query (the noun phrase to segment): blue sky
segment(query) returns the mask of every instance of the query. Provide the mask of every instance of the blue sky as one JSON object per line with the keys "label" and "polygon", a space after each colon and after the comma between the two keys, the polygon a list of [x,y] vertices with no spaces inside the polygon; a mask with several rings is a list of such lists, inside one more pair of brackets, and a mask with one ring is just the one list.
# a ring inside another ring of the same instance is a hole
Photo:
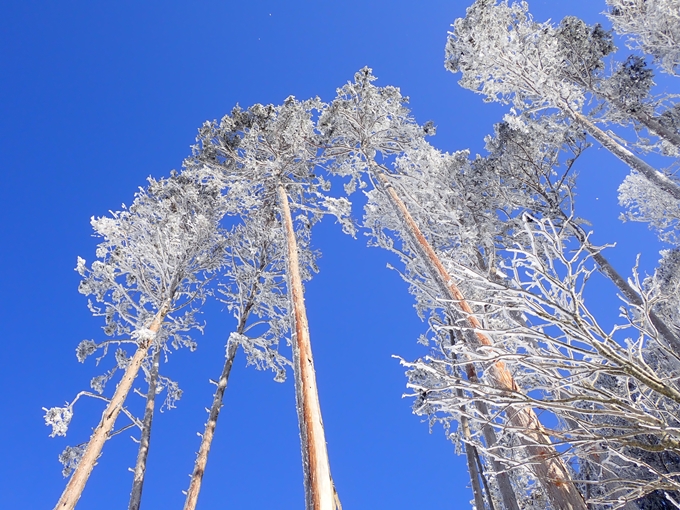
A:
{"label": "blue sky", "polygon": [[[128,203],[147,176],[164,177],[188,155],[198,127],[207,119],[220,118],[236,104],[279,103],[290,94],[302,99],[317,95],[330,102],[338,88],[365,64],[373,68],[379,84],[400,86],[419,121],[433,120],[439,129],[432,143],[444,150],[482,151],[484,139],[505,110],[457,86],[457,77],[443,70],[444,45],[449,24],[464,13],[469,1],[267,1],[27,2],[3,3],[0,25],[0,148],[3,180],[0,197],[6,212],[0,230],[2,365],[0,375],[3,408],[0,430],[3,457],[0,483],[4,508],[52,508],[65,485],[57,457],[64,447],[85,441],[103,410],[98,402],[81,402],[67,437],[49,439],[40,408],[63,405],[100,373],[91,361],[79,365],[73,351],[81,339],[102,339],[101,323],[87,312],[86,299],[77,292],[76,256],[93,260],[95,243],[88,220]],[[439,426],[429,435],[427,424],[411,414],[403,373],[392,353],[411,359],[426,353],[415,341],[425,328],[416,315],[405,284],[387,267],[388,255],[342,235],[338,227],[326,221],[315,233],[314,244],[321,250],[320,273],[307,287],[307,304],[332,469],[343,505],[348,509],[464,509],[471,498],[464,458],[456,455]],[[233,370],[198,508],[303,508],[302,480],[292,380],[277,385],[269,374],[246,368],[240,355]],[[143,502],[145,508],[180,508],[186,487],[213,390],[207,378],[216,378],[221,370],[225,341],[234,321],[215,304],[204,313],[207,326],[196,353],[174,352],[165,370],[185,391],[177,409],[156,415]],[[625,275],[639,252],[643,252],[643,268],[653,268],[659,247],[644,226],[619,224],[615,190],[627,170],[595,146],[580,162],[580,213],[592,221],[596,242],[619,242],[609,256]],[[136,446],[125,433],[109,441],[81,500],[78,509],[120,509],[127,505]],[[603,23],[604,2],[546,0],[529,3],[536,20],[558,20],[568,13]],[[597,299],[598,310],[614,318],[618,304],[615,299]],[[614,296],[605,284],[602,295]]]}

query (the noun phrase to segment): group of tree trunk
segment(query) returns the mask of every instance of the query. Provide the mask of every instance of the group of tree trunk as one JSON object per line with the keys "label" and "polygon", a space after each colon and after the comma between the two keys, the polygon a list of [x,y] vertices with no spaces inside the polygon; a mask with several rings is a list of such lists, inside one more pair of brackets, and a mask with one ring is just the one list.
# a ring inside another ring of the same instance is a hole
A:
{"label": "group of tree trunk", "polygon": [[[429,354],[415,361],[402,360],[414,399],[414,412],[442,423],[449,438],[465,452],[476,510],[646,508],[680,508],[680,237],[680,182],[670,170],[653,168],[642,156],[650,151],[674,159],[680,150],[680,111],[671,95],[652,96],[653,73],[638,53],[619,63],[609,61],[616,51],[611,33],[570,16],[557,26],[533,21],[525,4],[477,0],[454,25],[446,46],[446,68],[463,74],[459,84],[513,107],[486,142],[487,156],[440,152],[425,139],[436,133],[433,123],[417,124],[397,87],[375,87],[371,69],[361,69],[330,104],[288,98],[281,106],[255,105],[203,125],[183,171],[157,181],[150,179],[129,208],[91,222],[102,240],[92,265],[79,258],[80,292],[91,297],[90,311],[105,318],[105,342],[84,341],[77,347],[78,360],[116,346],[114,366],[64,407],[45,410],[53,435],[65,435],[80,396],[99,398],[107,405],[88,443],[66,449],[60,458],[70,479],[55,509],[74,509],[106,441],[124,429],[138,427],[140,438],[129,509],[140,509],[156,396],[165,388],[169,408],[181,395],[178,385],[161,374],[162,354],[172,348],[195,346],[189,332],[202,326],[193,318],[204,301],[216,295],[236,318],[186,494],[185,510],[196,507],[228,380],[239,346],[250,364],[273,371],[280,382],[292,366],[299,424],[306,509],[342,509],[330,469],[302,287],[316,270],[316,253],[311,247],[311,227],[327,214],[335,217],[345,233],[368,232],[372,243],[399,256],[402,274],[429,329],[421,340],[430,346]],[[655,274],[642,278],[635,267],[627,279],[608,261],[603,247],[592,244],[586,221],[575,215],[576,168],[590,136],[632,169],[618,191],[626,220],[647,222],[667,245]],[[670,74],[678,73],[679,16],[667,15],[680,13],[679,0],[609,0],[614,28],[631,37]],[[621,322],[607,332],[583,295],[596,270],[610,280],[618,294]],[[140,420],[124,406],[141,369],[148,384],[144,413]],[[359,187],[367,197],[362,221],[352,220],[350,196]],[[626,144],[620,134],[604,131],[605,123],[632,126],[637,138]],[[110,398],[104,396],[105,385],[119,369],[124,372]],[[346,197],[330,196],[330,182],[344,179]],[[291,345],[291,361],[278,351],[284,338]],[[131,424],[114,430],[121,411]],[[135,350],[130,358],[121,346],[128,344]]]}

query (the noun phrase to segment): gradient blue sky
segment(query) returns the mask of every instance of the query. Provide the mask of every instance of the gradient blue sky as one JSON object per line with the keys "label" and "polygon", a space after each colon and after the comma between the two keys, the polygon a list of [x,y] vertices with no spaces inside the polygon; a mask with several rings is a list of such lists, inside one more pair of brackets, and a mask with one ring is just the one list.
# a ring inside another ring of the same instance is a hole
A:
{"label": "gradient blue sky", "polygon": [[[450,22],[463,15],[469,1],[252,1],[38,2],[3,2],[0,20],[0,152],[3,175],[0,198],[6,212],[0,227],[2,282],[0,304],[2,417],[0,423],[2,508],[51,509],[65,485],[57,457],[64,447],[85,441],[103,409],[98,401],[79,404],[68,437],[49,439],[40,408],[62,405],[99,374],[92,360],[79,365],[73,351],[82,338],[102,339],[101,323],[89,314],[84,297],[77,293],[76,256],[93,260],[95,243],[88,220],[128,203],[147,176],[162,177],[181,165],[198,128],[206,119],[220,118],[236,104],[279,103],[290,94],[303,98],[317,95],[326,100],[362,66],[372,66],[380,84],[400,86],[419,121],[434,120],[439,129],[432,143],[443,149],[482,151],[483,139],[505,110],[457,86],[457,77],[443,70],[444,45]],[[412,359],[426,353],[415,341],[424,328],[397,273],[387,270],[388,255],[342,235],[335,225],[323,222],[313,241],[323,253],[319,274],[308,286],[307,303],[333,474],[345,509],[465,509],[471,497],[465,465],[437,425],[429,435],[428,425],[410,413],[410,399],[402,399],[405,379],[393,353]],[[302,509],[302,478],[292,380],[277,385],[269,374],[246,369],[240,356],[232,375],[199,503],[201,509]],[[174,410],[156,415],[142,506],[149,509],[181,508],[186,487],[213,390],[207,379],[218,377],[232,319],[213,304],[206,312],[207,328],[196,353],[174,352],[164,372],[179,381],[185,395]],[[619,224],[615,189],[627,171],[602,150],[593,147],[581,162],[581,214],[593,221],[596,242],[619,242],[609,256],[626,275],[637,252],[644,251],[643,268],[654,267],[658,245],[644,226]],[[136,447],[125,433],[109,441],[78,506],[79,510],[126,508]],[[538,21],[576,13],[590,22],[603,21],[604,1],[540,1],[529,3]],[[597,308],[613,318],[618,304],[615,299],[598,299]]]}

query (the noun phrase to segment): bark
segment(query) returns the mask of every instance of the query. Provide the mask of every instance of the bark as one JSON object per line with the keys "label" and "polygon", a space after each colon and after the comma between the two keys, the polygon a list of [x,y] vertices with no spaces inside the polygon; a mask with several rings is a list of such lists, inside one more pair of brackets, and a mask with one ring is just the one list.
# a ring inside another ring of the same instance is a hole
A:
{"label": "bark", "polygon": [[133,482],[129,505],[129,510],[139,510],[141,504],[141,500],[144,481],[151,434],[151,428],[153,419],[158,378],[161,349],[160,346],[156,346],[151,368],[149,375],[149,385],[146,400],[145,411],[143,419],[143,424],[137,459],[134,471]]}
{"label": "bark", "polygon": [[[488,459],[496,475],[496,480],[503,503],[506,510],[520,510],[516,495],[508,473],[498,460],[489,455]],[[498,442],[496,434],[492,426],[488,423],[490,415],[488,408],[485,402],[480,400],[476,400],[475,405],[482,416],[487,418],[487,422],[482,428],[482,432],[488,449],[492,449]],[[472,364],[466,364],[466,373],[469,381],[473,383],[478,382],[476,373]],[[487,494],[491,502],[491,496],[487,487]]]}
{"label": "bark", "polygon": [[643,111],[632,112],[628,111],[627,113],[647,128],[649,131],[670,143],[680,148],[680,134],[669,129],[660,122],[656,116],[649,115]]}
{"label": "bark", "polygon": [[[222,406],[224,395],[231,370],[238,346],[238,342],[228,342],[225,363],[217,385],[209,415],[202,438],[191,479],[184,506],[184,510],[193,510],[196,508],[198,496],[200,491],[209,453],[214,435],[218,417]],[[241,327],[239,333],[244,329]]]}
{"label": "bark", "polygon": [[[130,360],[121,380],[117,386],[115,392],[103,414],[100,422],[92,434],[82,458],[55,507],[55,510],[73,510],[79,499],[97,460],[121,410],[135,379],[152,343],[153,339],[146,339],[139,342],[136,352]],[[148,329],[154,333],[158,332],[170,308],[170,302],[168,299],[160,308]]]}
{"label": "bark", "polygon": [[[495,474],[496,480],[503,504],[506,510],[521,510],[517,502],[517,498],[508,473],[498,460],[488,455],[488,459]],[[482,432],[488,449],[492,449],[498,442],[497,437],[493,428],[491,425],[484,425]],[[476,405],[483,416],[489,416],[488,408],[484,402],[476,402]],[[487,488],[487,493],[491,501],[491,496]]]}
{"label": "bark", "polygon": [[680,187],[665,175],[652,167],[627,149],[619,144],[585,116],[566,107],[561,108],[576,121],[582,125],[586,130],[592,136],[614,155],[633,169],[644,175],[649,181],[660,189],[668,193],[676,199],[680,201]]}
{"label": "bark", "polygon": [[[520,510],[516,495],[512,486],[508,472],[503,467],[496,459],[489,455],[488,459],[495,473],[497,484],[505,510]],[[489,423],[491,420],[487,405],[484,401],[479,400],[475,400],[474,404],[481,416],[485,418],[485,423],[482,427],[482,433],[488,449],[490,450],[498,443],[494,429]],[[483,471],[480,458],[476,448],[471,445],[466,445],[466,456],[468,446],[472,447],[471,455],[474,456],[478,466],[478,472],[482,478],[489,503],[490,510],[494,510],[493,500],[485,477]],[[465,364],[465,372],[468,379],[471,383],[478,383],[478,378],[472,362]],[[461,424],[465,435],[469,434],[469,423],[464,425],[463,420],[467,423],[468,419],[461,413]],[[453,330],[450,330],[450,334],[451,346],[455,343],[455,334]],[[463,398],[463,390],[458,388],[456,393],[459,398]],[[453,321],[450,315],[449,316],[449,326]]]}
{"label": "bark", "polygon": [[638,109],[633,111],[620,101],[617,97],[610,94],[603,93],[595,88],[592,83],[583,82],[579,83],[592,93],[602,98],[612,104],[615,108],[629,116],[647,128],[651,133],[680,148],[680,134],[664,125],[657,116],[651,115],[645,111],[643,105]]}
{"label": "bark", "polygon": [[488,506],[489,504],[489,510],[495,510],[495,506],[493,500],[487,478],[484,472],[484,468],[477,448],[474,448],[472,451],[474,457],[477,464],[478,468],[484,489],[487,496]]}
{"label": "bark", "polygon": [[[516,430],[532,463],[531,468],[551,501],[554,507],[561,510],[587,510],[584,500],[570,478],[569,473],[539,421],[532,408],[527,407],[519,409],[507,409],[507,420]],[[492,341],[482,330],[482,325],[475,316],[471,308],[425,237],[420,230],[385,174],[379,169],[371,168],[383,186],[393,206],[400,217],[422,260],[428,267],[432,276],[448,299],[463,312],[469,325],[474,332],[470,337],[474,347],[493,345]],[[489,366],[488,372],[491,384],[497,388],[512,393],[518,393],[519,389],[505,364],[501,361],[497,361]],[[375,162],[370,162],[371,166],[376,166]]]}
{"label": "bark", "polygon": [[[224,395],[239,343],[227,341],[225,364],[217,383],[217,387],[201,441],[194,468],[186,495],[184,510],[195,510],[208,458],[215,432],[217,422],[223,403]],[[255,298],[257,291],[257,283],[256,281],[249,291],[247,303],[241,312],[236,330],[237,334],[243,334],[250,313],[255,303]],[[267,266],[266,256],[264,248],[258,269],[262,271]]]}
{"label": "bark", "polygon": [[334,482],[333,483],[333,488],[334,498],[335,510],[343,510],[342,507]]}
{"label": "bark", "polygon": [[335,510],[334,486],[332,482],[317,387],[304,300],[303,290],[299,267],[297,246],[287,194],[282,184],[277,189],[287,247],[287,269],[290,298],[293,311],[293,323],[295,330],[293,345],[293,360],[295,376],[296,394],[301,439],[303,466],[305,481],[306,510]]}
{"label": "bark", "polygon": [[468,420],[465,416],[461,416],[461,427],[466,441],[464,445],[467,463],[471,481],[471,486],[473,493],[476,510],[484,510],[485,508],[482,490],[480,483],[480,474],[476,457],[475,456],[476,450],[475,446],[471,443],[471,433]]}

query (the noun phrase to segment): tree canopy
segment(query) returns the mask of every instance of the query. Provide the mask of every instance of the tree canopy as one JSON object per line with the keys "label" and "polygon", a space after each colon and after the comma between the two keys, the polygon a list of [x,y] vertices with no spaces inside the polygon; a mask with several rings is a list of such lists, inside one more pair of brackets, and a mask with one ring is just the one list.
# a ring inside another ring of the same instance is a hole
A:
{"label": "tree canopy", "polygon": [[[150,438],[154,396],[165,388],[168,409],[182,395],[178,383],[160,373],[161,356],[181,347],[196,348],[194,333],[204,329],[198,313],[215,298],[238,322],[225,340],[226,357],[196,460],[185,507],[194,509],[237,349],[243,350],[248,364],[272,370],[280,383],[292,365],[299,425],[306,509],[340,510],[343,493],[332,478],[321,411],[324,395],[317,387],[303,287],[318,270],[312,232],[325,216],[333,217],[345,234],[364,233],[370,246],[382,248],[408,287],[423,326],[421,355],[412,360],[400,355],[414,412],[439,429],[467,459],[475,509],[680,508],[680,302],[678,228],[680,213],[680,181],[675,174],[680,143],[680,108],[675,94],[658,92],[643,50],[666,73],[677,74],[678,5],[668,2],[609,1],[613,30],[633,40],[637,52],[621,57],[613,32],[570,15],[558,23],[533,21],[528,4],[477,0],[454,22],[446,44],[445,68],[461,76],[458,84],[508,108],[485,141],[485,154],[438,150],[435,121],[418,122],[409,109],[409,101],[396,86],[376,86],[372,69],[364,67],[329,100],[286,98],[281,105],[237,106],[219,121],[204,122],[182,170],[139,189],[131,206],[91,221],[101,240],[92,265],[79,258],[76,269],[92,315],[103,318],[105,340],[84,340],[75,350],[80,363],[99,350],[98,365],[115,346],[114,364],[63,407],[44,409],[53,435],[66,435],[77,401],[85,395],[105,402],[106,408],[89,441],[67,448],[60,457],[69,480],[57,508],[74,508],[106,441],[129,427],[139,427],[142,440],[130,505],[139,505]],[[662,244],[658,266],[650,275],[609,260],[614,245],[595,245],[589,219],[579,216],[579,174],[598,171],[581,163],[592,146],[602,147],[630,168],[618,189],[622,220],[647,223]],[[149,383],[143,420],[124,405],[140,370]],[[592,288],[609,285],[609,300],[620,315],[612,322],[590,298]],[[121,411],[131,424],[114,429]],[[352,200],[364,208],[360,218],[353,217]]]}

